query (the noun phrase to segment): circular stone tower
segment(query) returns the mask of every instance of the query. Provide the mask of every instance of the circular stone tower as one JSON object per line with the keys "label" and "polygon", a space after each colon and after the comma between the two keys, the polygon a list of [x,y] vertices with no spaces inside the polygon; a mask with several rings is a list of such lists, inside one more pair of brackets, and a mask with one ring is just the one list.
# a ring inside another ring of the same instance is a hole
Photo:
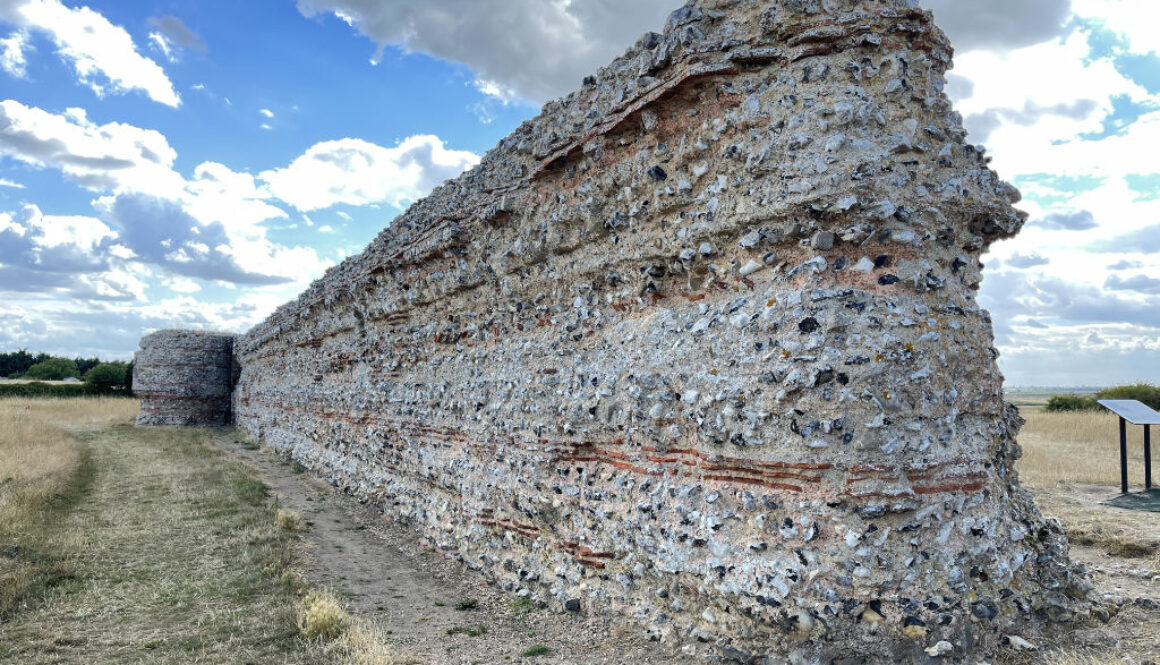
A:
{"label": "circular stone tower", "polygon": [[135,392],[141,399],[141,409],[136,422],[141,425],[199,426],[225,426],[232,422],[231,397],[234,381],[233,347],[236,336],[231,334],[181,330],[164,330],[145,337],[140,341],[141,349],[135,354],[133,383]]}

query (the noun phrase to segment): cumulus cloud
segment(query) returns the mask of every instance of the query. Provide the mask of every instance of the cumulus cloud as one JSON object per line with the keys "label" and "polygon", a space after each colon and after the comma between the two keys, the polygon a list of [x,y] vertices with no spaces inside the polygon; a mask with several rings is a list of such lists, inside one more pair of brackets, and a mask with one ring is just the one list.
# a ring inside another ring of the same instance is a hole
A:
{"label": "cumulus cloud", "polygon": [[55,114],[10,100],[0,103],[0,154],[34,167],[57,169],[74,182],[102,195],[94,202],[98,217],[117,231],[121,243],[109,249],[144,265],[158,266],[172,276],[250,285],[269,285],[310,281],[329,265],[312,248],[282,246],[269,241],[269,221],[287,218],[282,201],[306,212],[339,204],[403,206],[428,194],[435,186],[477,164],[480,158],[470,152],[451,150],[436,136],[414,136],[391,148],[352,138],[316,144],[286,167],[263,172],[257,177],[211,161],[198,165],[188,179],[173,168],[178,155],[161,133],[119,123],[95,124],[81,108]]}
{"label": "cumulus cloud", "polygon": [[24,185],[10,180],[0,178],[0,188],[24,189],[26,187]]}
{"label": "cumulus cloud", "polygon": [[[988,274],[980,294],[980,303],[991,311],[1002,351],[999,364],[1010,385],[1104,385],[1141,379],[1140,368],[1154,366],[1156,354],[1160,352],[1160,296],[1130,291],[1110,291],[1095,285],[1028,272],[1003,271]],[[1060,349],[1067,349],[1067,363],[1060,363]],[[1099,345],[1088,343],[1093,332],[1101,341]]]}
{"label": "cumulus cloud", "polygon": [[1064,35],[1071,12],[1071,0],[974,0],[967,2],[960,0],[920,0],[923,6],[933,11],[937,22],[947,33],[958,51],[982,49],[1015,49],[1043,42]]}
{"label": "cumulus cloud", "polygon": [[29,47],[25,33],[18,31],[6,38],[0,40],[0,68],[15,77],[22,78],[26,76],[26,70],[27,62],[25,52]]}
{"label": "cumulus cloud", "polygon": [[1047,229],[1055,230],[1078,231],[1088,230],[1098,227],[1093,214],[1085,210],[1066,213],[1052,213],[1034,221],[1034,225]]}
{"label": "cumulus cloud", "polygon": [[1127,260],[1122,260],[1108,266],[1108,270],[1117,271],[1135,269],[1143,268],[1143,263],[1139,261]]}
{"label": "cumulus cloud", "polygon": [[[105,262],[127,261],[160,267],[169,275],[238,284],[267,285],[308,282],[330,265],[309,248],[281,246],[269,240],[265,222],[287,216],[269,191],[250,174],[236,172],[219,163],[207,162],[197,166],[188,180],[172,168],[177,156],[161,133],[118,123],[95,125],[79,108],[57,115],[9,100],[0,103],[0,153],[35,167],[56,169],[79,184],[103,195],[93,202],[99,219],[116,233],[116,238],[105,241],[97,255]],[[39,270],[39,263],[13,263],[25,270]]]}
{"label": "cumulus cloud", "polygon": [[1095,242],[1090,246],[1093,251],[1105,253],[1142,253],[1149,254],[1160,252],[1160,223],[1139,229],[1111,238]]}
{"label": "cumulus cloud", "polygon": [[1075,282],[1050,276],[1029,275],[1017,272],[1001,272],[987,277],[991,284],[985,284],[980,300],[993,314],[996,321],[1011,321],[1023,316],[1054,319],[1059,324],[1128,324],[1160,330],[1160,296],[1129,297],[1107,292],[1094,285]]}
{"label": "cumulus cloud", "polygon": [[1050,259],[1043,257],[1033,252],[1026,255],[1017,253],[1006,259],[1006,265],[1019,269],[1025,269],[1033,267],[1046,265],[1050,263]]}
{"label": "cumulus cloud", "polygon": [[121,123],[96,124],[90,121],[84,109],[68,109],[64,114],[55,114],[11,100],[0,101],[0,153],[38,168],[55,168],[80,185],[95,190],[122,188],[174,188],[180,186],[180,180],[171,170],[177,154],[161,133]]}
{"label": "cumulus cloud", "polygon": [[[618,55],[643,32],[661,29],[667,15],[681,3],[674,0],[638,0],[628,3],[611,0],[573,0],[565,2],[538,0],[511,0],[500,3],[484,3],[473,0],[298,0],[298,8],[303,15],[333,14],[379,45],[376,60],[387,46],[420,52],[468,66],[475,72],[480,89],[501,99],[519,98],[536,104],[578,88],[581,78]],[[936,18],[961,51],[984,48],[1013,49],[1038,43],[1063,35],[1070,15],[1070,0],[972,0],[925,0],[924,4],[935,11]]]}
{"label": "cumulus cloud", "polygon": [[[214,303],[184,295],[148,302],[104,301],[100,306],[82,309],[67,301],[28,298],[15,302],[9,298],[0,301],[0,318],[6,324],[0,328],[0,348],[32,348],[71,357],[77,355],[129,359],[143,333],[157,329],[176,328],[241,332],[258,322],[273,309],[272,298],[260,291],[252,291],[229,303]],[[276,293],[273,299],[284,297]]]}
{"label": "cumulus cloud", "polygon": [[967,116],[964,120],[964,126],[969,130],[972,140],[986,142],[994,131],[1000,127],[1004,121],[1023,127],[1035,126],[1044,116],[1053,116],[1075,120],[1083,120],[1089,117],[1099,106],[1095,100],[1083,99],[1070,103],[1063,103],[1047,106],[1042,106],[1030,100],[1026,101],[1022,109],[1008,108],[993,108],[980,113]]}
{"label": "cumulus cloud", "polygon": [[517,97],[536,104],[578,88],[583,77],[614,58],[645,31],[661,28],[667,15],[680,3],[670,0],[636,0],[627,3],[614,0],[574,0],[570,2],[535,0],[506,0],[502,2],[479,2],[475,0],[298,0],[298,9],[305,15],[334,14],[379,45],[376,61],[387,46],[420,52],[470,67],[475,73],[482,89],[499,98]]}
{"label": "cumulus cloud", "polygon": [[1101,17],[1100,22],[1108,29],[1126,39],[1130,50],[1136,53],[1160,53],[1160,35],[1155,28],[1160,22],[1160,6],[1153,0],[1073,0],[1074,9],[1081,15]]}
{"label": "cumulus cloud", "polygon": [[286,167],[260,173],[259,178],[266,182],[273,195],[305,212],[323,209],[339,204],[362,205],[385,203],[398,207],[422,197],[445,180],[456,176],[479,162],[479,157],[471,152],[449,150],[437,136],[411,136],[395,147],[388,148],[358,139],[348,138],[316,144]]}
{"label": "cumulus cloud", "polygon": [[1160,294],[1160,279],[1155,278],[1144,275],[1136,275],[1125,279],[1115,275],[1110,275],[1105,284],[1105,288],[1118,291],[1131,291],[1148,294]]}
{"label": "cumulus cloud", "polygon": [[0,264],[59,273],[96,272],[108,269],[108,261],[99,253],[104,243],[116,234],[95,218],[79,216],[45,216],[35,205],[27,205],[18,215],[0,214]]}
{"label": "cumulus cloud", "polygon": [[8,0],[0,4],[0,19],[24,30],[43,32],[52,40],[62,58],[71,63],[79,81],[101,97],[109,92],[119,93],[140,90],[156,102],[175,107],[182,102],[164,71],[156,62],[140,54],[128,32],[107,20],[102,14],[85,6],[74,8],[66,6],[59,0]]}
{"label": "cumulus cloud", "polygon": [[163,267],[173,274],[212,281],[220,280],[238,284],[255,285],[279,284],[294,281],[290,277],[251,271],[239,264],[234,249],[234,240],[230,238],[224,225],[219,222],[203,224],[191,215],[181,203],[140,194],[126,194],[101,201],[104,215],[119,231],[120,240],[142,261]]}
{"label": "cumulus cloud", "polygon": [[115,232],[98,219],[84,216],[63,216],[45,215],[35,205],[27,205],[18,214],[0,213],[0,292],[55,293],[80,300],[129,301],[142,298],[146,287],[145,283],[133,275],[117,257],[120,246]]}

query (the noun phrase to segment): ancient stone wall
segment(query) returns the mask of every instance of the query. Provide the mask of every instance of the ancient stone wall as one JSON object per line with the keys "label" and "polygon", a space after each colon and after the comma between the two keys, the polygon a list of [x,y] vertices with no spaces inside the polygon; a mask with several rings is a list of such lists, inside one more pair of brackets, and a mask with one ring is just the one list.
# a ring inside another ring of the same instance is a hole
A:
{"label": "ancient stone wall", "polygon": [[141,339],[140,349],[134,356],[133,392],[141,399],[141,408],[137,420],[140,425],[198,426],[224,426],[232,423],[231,398],[236,371],[233,356],[236,335],[179,330],[164,330]]}
{"label": "ancient stone wall", "polygon": [[436,545],[509,588],[520,588],[560,609],[620,613],[660,639],[707,642],[730,658],[835,662],[959,660],[994,647],[1004,636],[1082,612],[1083,581],[1070,566],[1060,528],[1041,517],[1012,471],[1020,418],[1003,400],[990,321],[974,298],[987,245],[1020,230],[1016,191],[996,178],[981,151],[972,146],[942,89],[952,50],[927,13],[905,0],[701,0],[674,13],[662,34],[648,34],[623,56],[499,144],[474,170],[443,186],[392,223],[361,255],[350,258],[237,342],[242,374],[234,397],[237,425],[389,512],[408,519]]}

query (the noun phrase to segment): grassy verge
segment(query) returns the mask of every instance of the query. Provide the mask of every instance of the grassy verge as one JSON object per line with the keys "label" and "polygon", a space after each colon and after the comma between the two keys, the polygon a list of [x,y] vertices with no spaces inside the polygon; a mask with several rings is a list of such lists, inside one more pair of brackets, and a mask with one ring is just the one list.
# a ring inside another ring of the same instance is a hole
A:
{"label": "grassy verge", "polygon": [[279,526],[268,488],[210,444],[213,433],[202,430],[140,429],[128,424],[137,406],[126,400],[37,401],[8,399],[0,404],[0,562],[0,661],[38,665],[50,663],[326,663],[334,660],[316,645],[300,638],[295,610],[300,589],[294,569],[297,535]]}

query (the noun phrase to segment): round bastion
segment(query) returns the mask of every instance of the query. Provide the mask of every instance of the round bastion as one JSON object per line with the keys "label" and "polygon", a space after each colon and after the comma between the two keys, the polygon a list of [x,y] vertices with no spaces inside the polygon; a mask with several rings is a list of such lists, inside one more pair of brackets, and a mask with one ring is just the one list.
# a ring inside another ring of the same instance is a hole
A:
{"label": "round bastion", "polygon": [[232,423],[231,395],[235,378],[233,354],[235,334],[181,330],[163,330],[142,338],[140,350],[135,354],[133,383],[135,391],[141,400],[141,409],[136,422],[141,425],[195,426],[226,426]]}

